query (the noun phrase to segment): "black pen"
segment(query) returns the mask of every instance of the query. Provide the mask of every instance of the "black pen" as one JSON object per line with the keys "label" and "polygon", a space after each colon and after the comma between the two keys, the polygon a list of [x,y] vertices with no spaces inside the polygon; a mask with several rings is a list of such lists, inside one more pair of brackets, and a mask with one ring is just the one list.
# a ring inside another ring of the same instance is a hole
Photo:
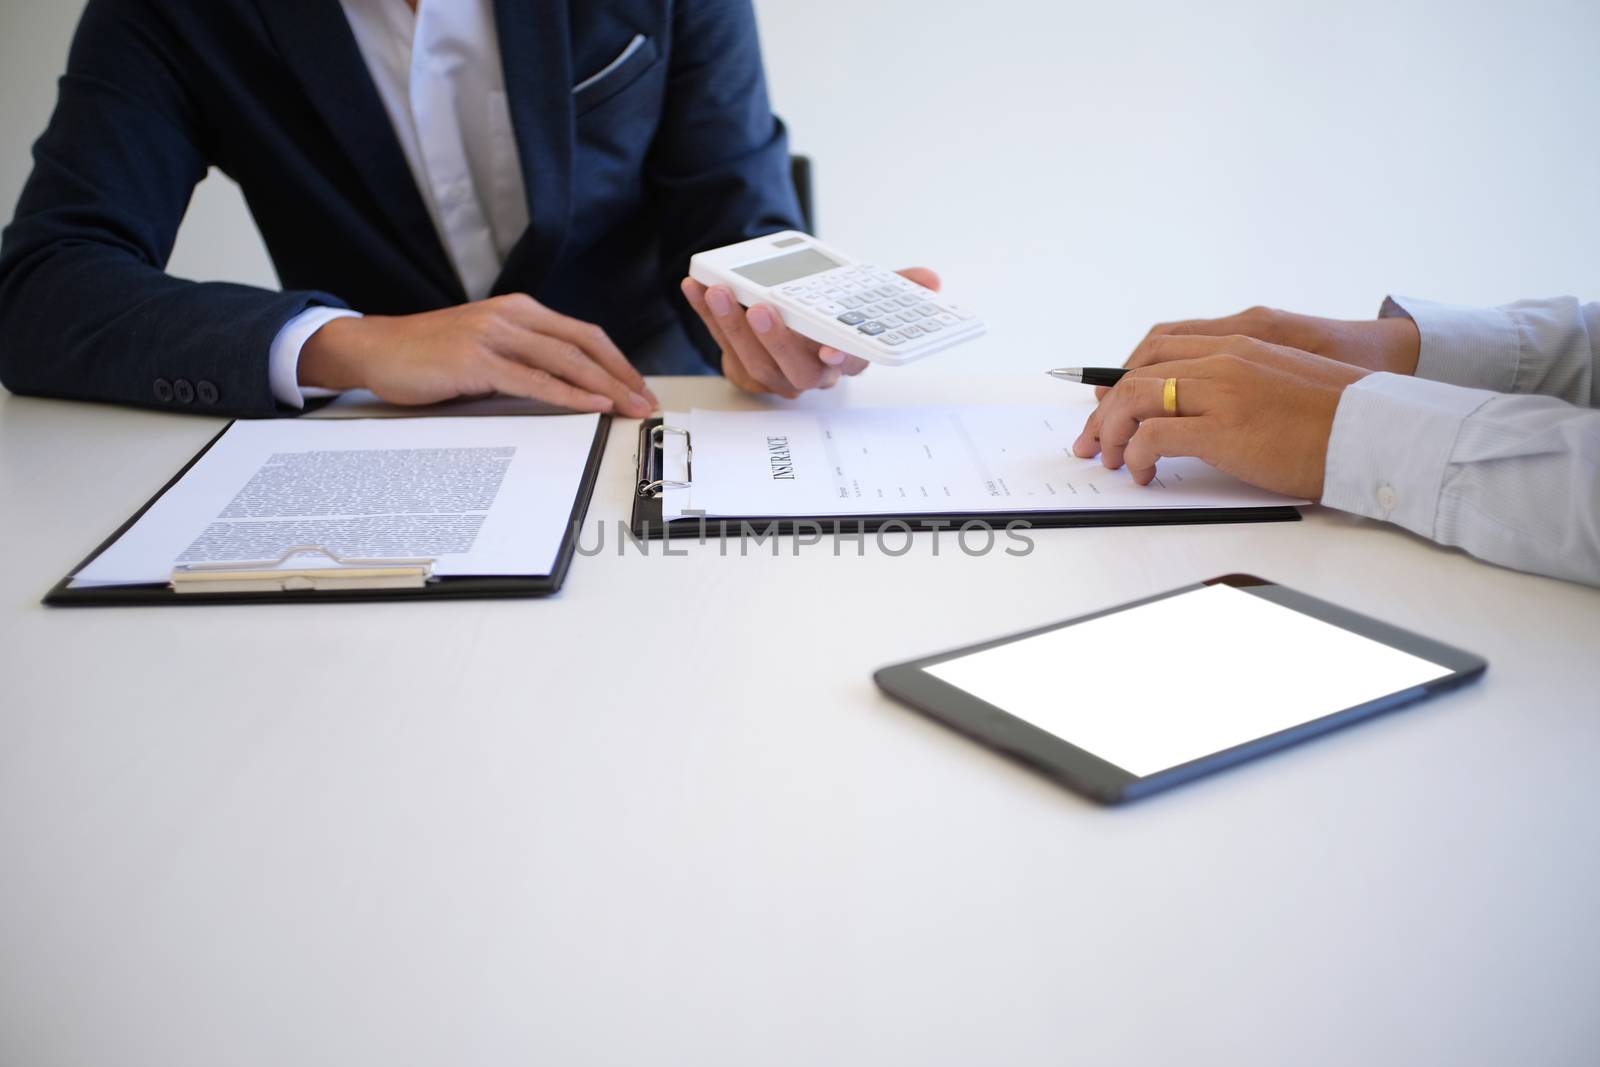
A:
{"label": "black pen", "polygon": [[1060,368],[1047,371],[1048,375],[1059,380],[1097,386],[1110,387],[1116,385],[1127,372],[1127,368],[1094,368]]}

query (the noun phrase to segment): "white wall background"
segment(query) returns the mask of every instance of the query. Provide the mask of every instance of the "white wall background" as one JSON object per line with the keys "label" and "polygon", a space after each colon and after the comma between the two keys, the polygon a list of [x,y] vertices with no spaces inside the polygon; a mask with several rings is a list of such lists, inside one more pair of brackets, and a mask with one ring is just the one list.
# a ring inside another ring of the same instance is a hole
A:
{"label": "white wall background", "polygon": [[[757,0],[776,106],[818,168],[820,233],[858,255],[888,264],[926,263],[944,272],[951,291],[991,320],[995,343],[949,352],[916,373],[971,372],[976,358],[999,370],[1027,371],[1062,362],[1118,360],[1151,322],[1227,312],[1257,302],[1334,315],[1369,316],[1386,290],[1477,304],[1567,292],[1600,299],[1600,4],[1592,0],[1535,0],[1519,3],[1217,0],[1213,2],[1074,3],[1067,0],[1010,0],[942,5],[900,0]],[[0,0],[0,200],[7,215],[29,167],[26,149],[47,118],[79,5],[69,0]],[[235,189],[215,177],[200,188],[171,266],[179,274],[273,284],[273,273]]]}

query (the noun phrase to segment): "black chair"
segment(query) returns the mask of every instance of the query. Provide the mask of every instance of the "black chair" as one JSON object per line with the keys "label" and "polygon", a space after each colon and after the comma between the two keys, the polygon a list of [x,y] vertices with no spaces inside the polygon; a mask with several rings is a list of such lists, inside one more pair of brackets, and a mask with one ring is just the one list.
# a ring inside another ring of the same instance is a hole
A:
{"label": "black chair", "polygon": [[816,231],[812,185],[812,169],[810,160],[807,156],[796,155],[791,157],[791,177],[798,199],[805,232],[815,235]]}

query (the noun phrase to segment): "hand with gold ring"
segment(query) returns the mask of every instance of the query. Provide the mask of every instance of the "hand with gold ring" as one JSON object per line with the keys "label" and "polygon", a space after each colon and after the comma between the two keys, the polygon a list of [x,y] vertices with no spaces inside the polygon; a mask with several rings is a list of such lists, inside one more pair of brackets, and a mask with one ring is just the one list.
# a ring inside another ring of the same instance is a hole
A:
{"label": "hand with gold ring", "polygon": [[1338,320],[1305,315],[1263,307],[1254,307],[1227,317],[1162,323],[1152,328],[1124,364],[1131,369],[1171,360],[1170,347],[1175,338],[1198,336],[1241,336],[1322,356],[1363,369],[1409,375],[1415,373],[1419,358],[1420,336],[1415,322],[1402,314],[1374,320]]}
{"label": "hand with gold ring", "polygon": [[1098,453],[1108,470],[1126,466],[1136,483],[1149,484],[1162,457],[1195,456],[1254,485],[1313,500],[1321,496],[1327,445],[1335,412],[1344,388],[1370,372],[1305,352],[1240,337],[1187,337],[1169,339],[1183,344],[1172,359],[1132,370],[1103,397],[1074,446],[1074,453],[1087,459]]}

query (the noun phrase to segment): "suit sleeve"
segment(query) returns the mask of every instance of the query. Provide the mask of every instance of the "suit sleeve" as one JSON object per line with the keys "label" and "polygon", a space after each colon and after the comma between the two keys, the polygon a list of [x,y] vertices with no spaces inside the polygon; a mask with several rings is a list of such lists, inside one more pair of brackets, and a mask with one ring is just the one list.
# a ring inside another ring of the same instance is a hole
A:
{"label": "suit sleeve", "polygon": [[648,161],[648,178],[662,218],[663,289],[702,353],[716,366],[717,346],[682,297],[679,285],[695,252],[787,229],[801,229],[799,208],[792,182],[786,132],[769,105],[754,15],[749,0],[681,0],[674,8],[667,91],[663,115]]}
{"label": "suit sleeve", "polygon": [[164,271],[194,188],[209,166],[202,121],[178,72],[185,68],[182,39],[152,6],[139,0],[91,0],[78,28],[50,123],[34,148],[34,167],[0,247],[0,381],[13,392],[247,416],[282,414],[269,386],[268,353],[279,330],[299,313],[316,305],[343,306],[336,297],[316,292],[277,292],[232,284],[195,282],[172,277]]}

